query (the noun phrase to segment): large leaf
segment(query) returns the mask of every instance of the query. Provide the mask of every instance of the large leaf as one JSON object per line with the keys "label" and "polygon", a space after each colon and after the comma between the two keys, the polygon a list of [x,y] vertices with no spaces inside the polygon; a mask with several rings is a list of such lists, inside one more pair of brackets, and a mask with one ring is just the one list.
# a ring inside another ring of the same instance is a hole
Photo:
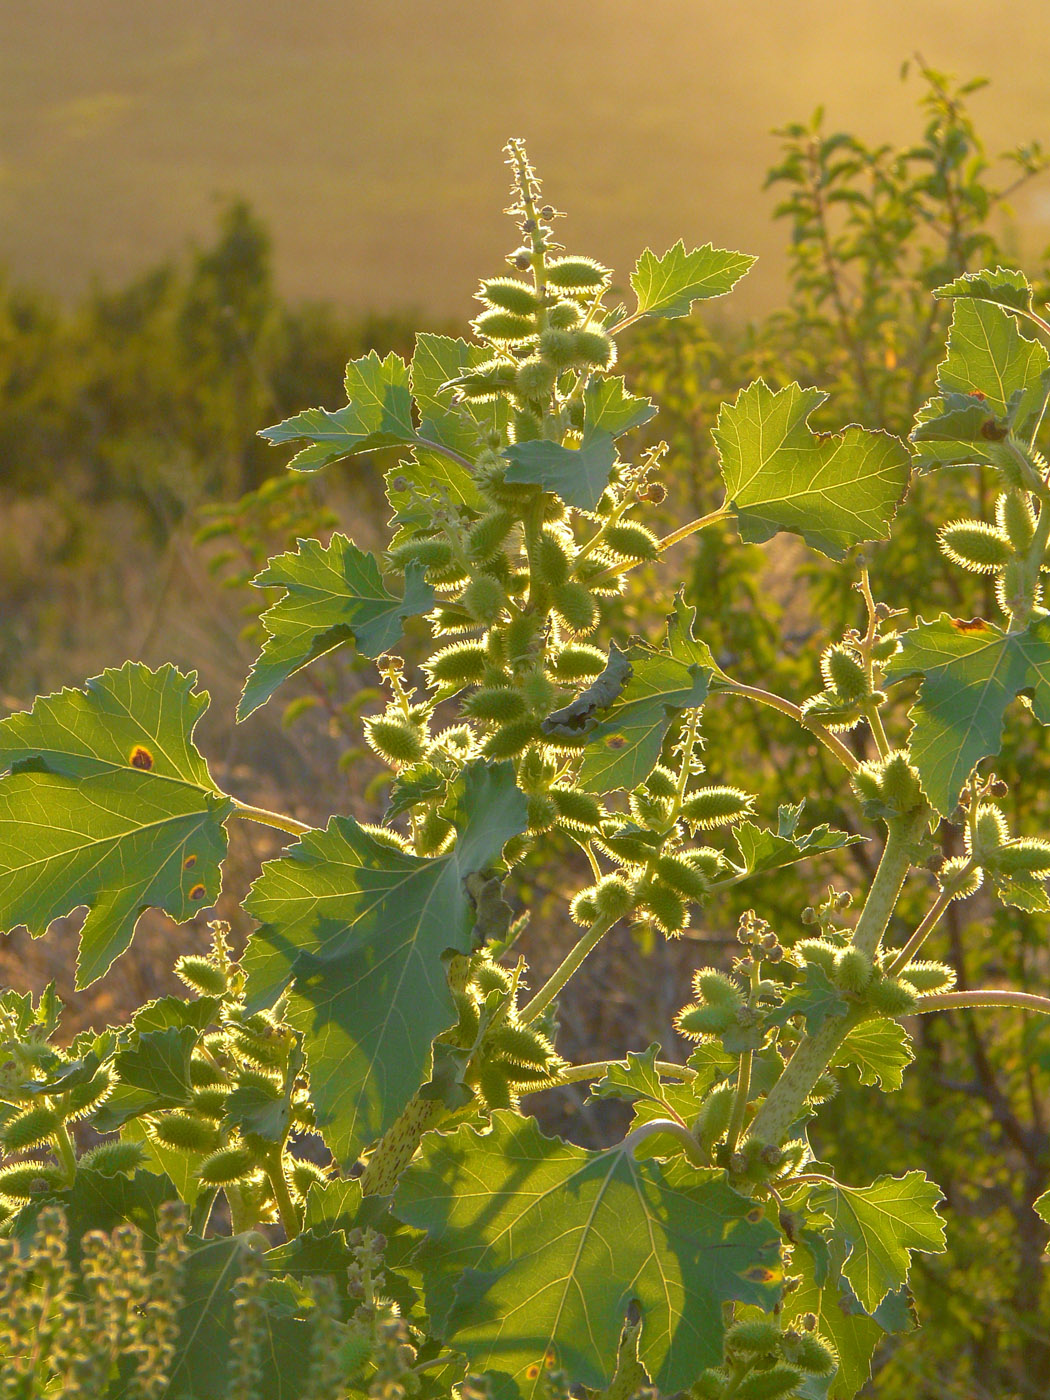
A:
{"label": "large leaf", "polygon": [[721,1357],[722,1303],[732,1298],[768,1308],[776,1301],[781,1274],[777,1232],[767,1221],[750,1222],[751,1202],[735,1194],[717,1171],[700,1171],[688,1164],[639,1162],[619,1147],[594,1153],[542,1135],[534,1121],[499,1111],[488,1134],[466,1127],[424,1142],[421,1159],[402,1177],[394,1207],[398,1216],[430,1233],[421,1255],[428,1305],[435,1329],[479,1370],[491,1372],[499,1400],[520,1395],[531,1399],[542,1392],[542,1359],[550,1354],[575,1383],[597,1388],[608,1384],[625,1315],[633,1300],[641,1309],[643,1324],[639,1358],[662,1393],[679,1390]]}
{"label": "large leaf", "polygon": [[957,804],[960,792],[977,762],[1000,751],[1005,709],[1020,692],[1031,692],[1031,709],[1042,724],[1050,723],[1050,618],[1036,619],[1024,632],[1007,632],[983,619],[964,623],[943,614],[932,622],[922,621],[902,637],[900,651],[891,659],[885,675],[890,683],[918,673],[923,679],[920,695],[909,713],[913,724],[909,750],[930,801],[943,816],[948,816]]}
{"label": "large leaf", "polygon": [[502,455],[512,464],[506,472],[506,480],[511,483],[541,485],[545,490],[558,494],[566,504],[585,511],[594,511],[607,486],[616,455],[612,432],[601,428],[585,432],[579,448],[568,448],[547,440],[530,440],[505,448]]}
{"label": "large leaf", "polygon": [[1011,311],[1025,312],[1031,310],[1032,298],[1032,288],[1025,275],[1020,270],[998,267],[994,270],[986,269],[961,275],[954,280],[935,289],[933,296],[946,299],[969,298],[989,302]]}
{"label": "large leaf", "polygon": [[526,828],[526,802],[515,786],[511,764],[470,766],[455,790],[459,804],[452,812],[460,837],[450,854],[424,860],[390,847],[350,818],[333,818],[326,830],[310,833],[278,860],[266,864],[244,906],[263,925],[251,938],[245,958],[252,1005],[268,1004],[290,983],[289,1022],[303,1033],[318,1121],[337,1157],[348,1162],[389,1127],[430,1072],[432,1039],[456,1020],[442,958],[446,950],[469,951],[475,914],[464,883],[467,876],[492,865],[505,841]]}
{"label": "large leaf", "polygon": [[376,556],[361,550],[344,535],[335,533],[327,547],[312,539],[299,539],[296,550],[273,558],[253,580],[256,587],[283,587],[287,594],[262,614],[262,623],[269,634],[248,678],[237,711],[241,721],[269,699],[280,684],[307,665],[349,642],[365,655],[375,657],[394,646],[401,639],[403,619],[429,610],[435,597],[421,566],[409,565],[402,593],[393,592],[382,576]]}
{"label": "large leaf", "polygon": [[0,723],[0,769],[10,770],[0,781],[0,927],[10,929],[24,923],[35,937],[44,933],[53,920],[85,905],[90,909],[81,933],[77,986],[82,988],[101,976],[130,942],[140,914],[149,906],[159,907],[180,923],[190,918],[217,898],[227,839],[223,824],[233,805],[216,787],[190,736],[208,701],[207,693],[193,694],[196,674],[182,674],[169,665],[155,671],[131,662],[88,681],[83,690],[69,689],[37,700],[31,711],[15,714]]}
{"label": "large leaf", "polygon": [[638,319],[673,318],[688,315],[694,302],[727,294],[756,261],[753,256],[715,248],[710,243],[688,252],[680,239],[666,254],[658,258],[650,249],[643,252],[630,279],[638,300]]}
{"label": "large leaf", "polygon": [[800,534],[812,548],[840,560],[852,545],[888,538],[889,526],[908,485],[911,461],[903,442],[888,434],[850,426],[835,434],[813,434],[805,420],[828,397],[819,390],[791,384],[775,392],[759,379],[722,407],[714,430],[729,502],[734,511],[742,538],[750,542],[765,542],[780,530]]}
{"label": "large leaf", "polygon": [[988,417],[1004,420],[1018,435],[1026,435],[1035,424],[1050,387],[1050,356],[1042,344],[1021,334],[1014,315],[1002,306],[965,297],[955,301],[946,357],[938,369],[938,395],[920,409],[911,438],[921,444],[916,460],[921,470],[987,461],[974,406],[966,413],[965,395]]}
{"label": "large leaf", "polygon": [[920,1171],[911,1171],[901,1177],[880,1176],[869,1188],[848,1187],[837,1183],[819,1187],[811,1197],[813,1207],[826,1213],[834,1231],[850,1250],[842,1271],[866,1311],[872,1313],[888,1293],[905,1285],[910,1267],[910,1251],[929,1253],[943,1252],[945,1246],[944,1223],[936,1208],[943,1198],[940,1189]]}
{"label": "large leaf", "polygon": [[349,402],[345,407],[334,412],[321,408],[311,408],[261,431],[260,435],[273,444],[304,440],[311,445],[300,450],[287,466],[299,471],[313,471],[348,456],[387,446],[415,442],[417,435],[413,422],[407,365],[392,351],[383,362],[373,349],[367,356],[346,365],[345,385]]}
{"label": "large leaf", "polygon": [[700,707],[708,694],[708,673],[696,665],[681,661],[666,653],[643,651],[631,652],[632,676],[622,693],[606,713],[606,717],[591,733],[577,779],[582,790],[600,795],[618,789],[633,790],[648,776],[659,759],[660,751],[672,718],[683,710]]}

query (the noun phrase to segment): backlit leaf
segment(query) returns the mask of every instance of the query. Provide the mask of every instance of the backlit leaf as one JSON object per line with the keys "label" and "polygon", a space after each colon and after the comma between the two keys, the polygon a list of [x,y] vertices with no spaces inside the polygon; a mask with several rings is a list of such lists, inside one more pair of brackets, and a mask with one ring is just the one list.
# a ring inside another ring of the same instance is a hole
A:
{"label": "backlit leaf", "polygon": [[753,256],[715,248],[710,243],[686,253],[684,241],[680,240],[659,259],[650,249],[643,252],[630,279],[638,300],[639,319],[674,318],[688,315],[694,302],[727,294],[756,261]]}
{"label": "backlit leaf", "polygon": [[861,1084],[879,1086],[886,1092],[894,1092],[902,1087],[904,1070],[914,1058],[908,1033],[898,1022],[882,1017],[868,1020],[853,1028],[837,1050],[831,1062],[832,1067],[851,1065],[857,1069]]}
{"label": "backlit leaf", "polygon": [[595,430],[585,434],[579,448],[568,448],[547,440],[530,440],[507,447],[502,454],[511,464],[506,473],[508,483],[541,485],[546,490],[557,494],[567,504],[585,511],[593,511],[607,486],[616,455],[612,432],[604,430]]}

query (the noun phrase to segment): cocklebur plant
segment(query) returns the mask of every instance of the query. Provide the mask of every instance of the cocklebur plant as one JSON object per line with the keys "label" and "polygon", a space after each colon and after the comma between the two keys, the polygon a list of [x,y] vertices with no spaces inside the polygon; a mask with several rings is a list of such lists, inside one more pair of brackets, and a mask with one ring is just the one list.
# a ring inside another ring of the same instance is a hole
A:
{"label": "cocklebur plant", "polygon": [[[994,570],[1004,622],[942,618],[907,628],[852,550],[886,538],[913,471],[909,447],[884,432],[811,433],[819,391],[755,383],[722,409],[715,431],[726,501],[662,537],[651,525],[666,453],[629,454],[626,435],[655,412],[613,373],[618,339],[647,318],[685,316],[695,302],[730,291],[751,260],[710,247],[643,255],[630,281],[637,307],[610,306],[611,273],[555,243],[555,219],[519,142],[508,145],[519,241],[504,273],[482,282],[473,342],[420,334],[411,363],[370,355],[347,366],[345,409],[311,409],[264,432],[271,441],[304,443],[290,465],[302,473],[387,447],[399,453],[387,479],[394,537],[380,559],[338,534],[271,560],[256,582],[284,593],[263,616],[267,639],[243,691],[242,719],[320,657],[371,656],[386,695],[364,738],[391,773],[382,822],[335,816],[320,830],[220,791],[191,735],[206,702],[191,675],[129,663],[0,723],[0,923],[36,932],[83,904],[78,981],[94,981],[128,945],[144,906],[184,921],[216,900],[229,821],[259,821],[295,838],[243,900],[257,926],[237,963],[219,926],[210,957],[183,956],[176,971],[195,996],[150,1002],[127,1025],[58,1050],[53,1002],[6,993],[2,1189],[11,1239],[31,1242],[45,1205],[59,1203],[81,1232],[129,1217],[145,1231],[172,1200],[190,1209],[179,1332],[165,1395],[314,1395],[330,1384],[352,1395],[690,1395],[716,1400],[855,1395],[881,1337],[913,1328],[907,1285],[911,1253],[945,1248],[938,1189],[919,1169],[854,1186],[814,1159],[806,1129],[845,1072],[890,1091],[909,1063],[907,1018],[933,1010],[1014,1004],[1046,1013],[1050,999],[1018,992],[961,990],[924,947],[948,906],[986,884],[1006,903],[1046,910],[1050,843],[1010,831],[995,802],[1004,776],[984,771],[1016,694],[1045,722],[1050,626],[1041,598],[1050,496],[1037,436],[1050,388],[1050,355],[1016,326],[1035,312],[1019,274],[991,272],[950,285],[956,316],[937,390],[913,433],[918,466],[988,470],[1004,497],[996,528],[948,521],[941,536],[948,560]],[[844,792],[882,852],[868,890],[835,890],[774,928],[755,909],[742,918],[730,968],[698,967],[677,1024],[692,1052],[628,1049],[623,1060],[571,1066],[558,1054],[558,998],[571,976],[621,919],[676,937],[730,889],[765,877],[867,838],[803,823],[803,792],[765,821],[724,755],[703,749],[705,705],[772,706],[841,764]],[[857,575],[858,625],[821,643],[822,691],[795,700],[728,673],[701,639],[703,600],[678,597],[656,644],[616,642],[607,625],[625,578],[701,529],[728,522],[752,544],[788,530]],[[538,989],[516,947],[525,919],[508,904],[508,875],[555,845],[576,847],[585,876],[564,894],[579,936]],[[634,1106],[623,1141],[595,1152],[543,1135],[519,1099],[573,1081]],[[930,881],[941,822],[965,828],[965,855],[940,865],[927,914],[900,943],[893,917],[904,886]],[[110,1138],[78,1159],[77,1121]],[[415,667],[395,654],[407,625],[425,658]]]}

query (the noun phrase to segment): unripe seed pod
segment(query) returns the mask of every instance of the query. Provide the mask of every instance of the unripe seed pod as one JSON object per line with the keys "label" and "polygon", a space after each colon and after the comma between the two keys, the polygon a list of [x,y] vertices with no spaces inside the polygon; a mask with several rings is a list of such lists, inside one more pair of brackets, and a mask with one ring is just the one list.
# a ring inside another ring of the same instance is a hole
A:
{"label": "unripe seed pod", "polygon": [[556,1057],[553,1045],[545,1035],[529,1026],[515,1023],[503,1022],[486,1037],[486,1042],[499,1056],[520,1066],[532,1066],[544,1069]]}
{"label": "unripe seed pod", "polygon": [[976,813],[973,830],[967,829],[967,845],[976,859],[983,865],[1009,840],[1009,831],[1005,816],[997,805],[990,803],[979,803]]}
{"label": "unripe seed pod", "polygon": [[883,798],[882,783],[882,765],[877,761],[871,761],[862,764],[855,770],[851,777],[851,786],[858,797],[865,802],[882,802]]}
{"label": "unripe seed pod", "polygon": [[500,671],[505,671],[508,659],[507,657],[505,635],[501,628],[493,628],[487,632],[484,641],[486,657],[491,666]]}
{"label": "unripe seed pod", "polygon": [[720,1369],[710,1368],[703,1372],[694,1384],[690,1393],[697,1400],[721,1400],[725,1387],[728,1382],[728,1375]]}
{"label": "unripe seed pod", "polygon": [[215,1150],[219,1140],[219,1132],[214,1124],[195,1114],[179,1110],[174,1110],[158,1118],[152,1125],[152,1136],[164,1146],[189,1154],[205,1154]]}
{"label": "unripe seed pod", "polygon": [[905,983],[893,977],[882,977],[871,982],[866,993],[866,998],[869,1005],[886,1016],[892,1018],[907,1015],[914,1011],[917,1000],[914,990]]}
{"label": "unripe seed pod", "polygon": [[837,1365],[837,1355],[830,1343],[812,1331],[807,1331],[798,1336],[785,1346],[785,1356],[788,1361],[807,1374],[821,1376],[829,1376]]}
{"label": "unripe seed pod", "polygon": [[489,1061],[482,1065],[478,1073],[478,1087],[489,1111],[514,1108],[516,1100],[510,1085],[507,1066]]}
{"label": "unripe seed pod", "polygon": [[513,985],[514,979],[513,973],[499,964],[486,959],[473,970],[472,981],[484,995],[496,990],[502,993],[509,993]]}
{"label": "unripe seed pod", "polygon": [[754,797],[730,786],[712,786],[695,791],[688,795],[682,805],[682,815],[692,826],[702,829],[707,829],[738,820],[751,813]]}
{"label": "unripe seed pod", "polygon": [[843,732],[855,726],[863,716],[863,707],[858,701],[846,701],[833,692],[823,692],[805,700],[800,708],[805,719],[816,721],[833,732]]}
{"label": "unripe seed pod", "polygon": [[551,328],[541,333],[538,344],[540,356],[549,364],[559,371],[571,368],[576,359],[576,346],[574,336],[570,330]]}
{"label": "unripe seed pod", "polygon": [[447,540],[431,537],[425,538],[415,537],[390,548],[387,552],[387,558],[395,567],[403,569],[410,563],[417,563],[428,567],[441,568],[450,564],[452,557],[452,548]]}
{"label": "unripe seed pod", "polygon": [[227,1082],[224,1072],[209,1061],[193,1052],[190,1063],[190,1082],[196,1088],[228,1083]]}
{"label": "unripe seed pod", "polygon": [[534,319],[498,309],[492,309],[481,314],[472,324],[477,335],[498,344],[521,344],[533,338],[537,332]]}
{"label": "unripe seed pod", "polygon": [[417,762],[425,755],[424,743],[418,726],[402,716],[389,712],[385,715],[368,718],[364,722],[365,737],[371,748],[389,763],[396,764],[409,764]]}
{"label": "unripe seed pod", "polygon": [[735,982],[726,974],[714,968],[703,968],[694,973],[692,983],[695,995],[708,1004],[728,1007],[734,1010],[743,1004],[743,994]]}
{"label": "unripe seed pod", "polygon": [[457,394],[463,401],[471,403],[482,403],[492,401],[514,388],[516,370],[512,364],[495,363],[487,367],[480,367],[477,371],[463,375],[454,382]]}
{"label": "unripe seed pod", "polygon": [[557,1062],[553,1062],[549,1067],[543,1068],[536,1066],[518,1064],[510,1060],[500,1061],[508,1070],[511,1084],[517,1092],[530,1091],[534,1086],[549,1085],[553,1076],[557,1073]]}
{"label": "unripe seed pod", "polygon": [[956,976],[954,970],[941,963],[930,961],[918,961],[909,964],[901,975],[903,980],[918,993],[926,995],[950,989],[955,984]]}
{"label": "unripe seed pod", "polygon": [[434,637],[441,637],[474,631],[477,626],[475,620],[455,603],[443,602],[437,605],[431,614],[432,629]]}
{"label": "unripe seed pod", "polygon": [[1050,871],[1050,843],[1036,838],[1020,838],[1000,847],[995,854],[995,868],[1004,874],[1025,873],[1042,876]]}
{"label": "unripe seed pod", "polygon": [[[513,418],[513,436],[516,443],[537,440],[542,437],[543,426],[541,418],[530,409],[521,408],[515,411]],[[527,498],[529,494],[533,493],[539,488],[509,484],[505,484],[499,495],[494,489],[491,493],[499,504],[511,504]],[[543,367],[545,373],[551,373],[541,360],[533,362]],[[541,398],[550,394],[549,388]],[[554,382],[552,377],[550,382],[552,387]]]}
{"label": "unripe seed pod", "polygon": [[7,1152],[14,1153],[40,1145],[49,1140],[62,1124],[64,1117],[54,1108],[45,1104],[37,1104],[7,1122],[0,1131],[0,1141]]}
{"label": "unripe seed pod", "polygon": [[598,918],[614,921],[628,914],[634,905],[634,895],[629,885],[620,876],[610,875],[600,880],[593,888],[592,893]]}
{"label": "unripe seed pod", "polygon": [[474,997],[465,991],[455,991],[452,996],[459,1016],[452,1033],[456,1044],[461,1047],[468,1048],[473,1045],[480,1025],[480,1009]]}
{"label": "unripe seed pod", "polygon": [[827,647],[822,656],[820,664],[825,683],[828,689],[847,701],[854,701],[866,696],[869,689],[865,667],[854,653],[841,643]]}
{"label": "unripe seed pod", "polygon": [[1034,537],[1036,528],[1036,518],[1027,492],[1012,490],[1001,494],[998,500],[996,514],[1000,530],[1006,535],[1015,551],[1019,554],[1026,553]]}
{"label": "unripe seed pod", "polygon": [[546,278],[548,286],[564,292],[588,292],[603,286],[610,275],[609,270],[593,259],[582,256],[571,256],[553,260],[547,265]]}
{"label": "unripe seed pod", "polygon": [[192,1107],[195,1112],[216,1121],[220,1121],[226,1114],[228,1107],[230,1090],[229,1086],[208,1086],[197,1089],[193,1094]]}
{"label": "unripe seed pod", "polygon": [[752,1371],[739,1382],[734,1392],[734,1400],[776,1400],[793,1395],[803,1378],[802,1372],[794,1367],[779,1364],[765,1370]]}
{"label": "unripe seed pod", "polygon": [[550,790],[550,797],[554,804],[560,821],[568,826],[588,830],[599,830],[602,818],[602,809],[597,799],[590,795],[570,789],[555,788]]}
{"label": "unripe seed pod", "polygon": [[533,556],[532,569],[534,578],[539,582],[553,588],[563,585],[569,577],[572,561],[564,538],[557,531],[545,530],[540,533]]}
{"label": "unripe seed pod", "polygon": [[805,962],[814,964],[818,966],[832,978],[835,974],[836,962],[839,951],[835,946],[822,939],[803,939],[794,945],[793,954],[800,956]]}
{"label": "unripe seed pod", "polygon": [[899,634],[895,631],[891,631],[875,638],[871,646],[871,655],[876,662],[885,662],[895,655],[899,648]]}
{"label": "unripe seed pod", "polygon": [[551,395],[557,375],[556,369],[546,361],[537,357],[523,361],[518,367],[515,379],[515,393],[525,400],[541,403]]}
{"label": "unripe seed pod", "polygon": [[534,719],[526,718],[506,724],[489,736],[483,747],[484,754],[488,759],[499,760],[514,758],[520,755],[539,735]]}
{"label": "unripe seed pod", "polygon": [[499,506],[474,522],[467,535],[467,545],[471,558],[477,563],[484,563],[500,551],[515,523],[514,513]]}
{"label": "unripe seed pod", "polygon": [[78,1162],[78,1168],[87,1167],[105,1176],[113,1176],[132,1173],[145,1164],[147,1154],[141,1143],[125,1140],[116,1140],[102,1143],[82,1155]]}
{"label": "unripe seed pod", "polygon": [[735,1024],[735,1011],[728,1006],[714,1005],[694,1005],[685,1007],[679,1014],[676,1024],[683,1035],[694,1038],[706,1035],[720,1035]]}
{"label": "unripe seed pod", "polygon": [[597,921],[597,907],[594,897],[593,889],[589,888],[578,893],[570,903],[570,915],[575,923],[588,927]]}
{"label": "unripe seed pod", "polygon": [[0,1195],[10,1200],[27,1201],[63,1187],[63,1173],[56,1165],[34,1162],[16,1164],[0,1170]]}
{"label": "unripe seed pod", "polygon": [[651,840],[646,840],[642,833],[629,830],[611,830],[603,833],[601,844],[611,855],[634,864],[643,864],[653,857],[655,850]]}
{"label": "unripe seed pod", "polygon": [[772,1354],[778,1351],[782,1335],[780,1328],[776,1323],[762,1319],[737,1322],[726,1332],[725,1343],[726,1352],[759,1356]]}
{"label": "unripe seed pod", "polygon": [[673,798],[677,790],[677,782],[674,774],[665,765],[658,764],[645,780],[644,786],[649,794],[662,798]]}
{"label": "unripe seed pod", "polygon": [[574,643],[564,647],[551,658],[549,665],[551,672],[558,681],[569,682],[591,678],[600,674],[607,664],[607,657],[600,649],[581,643]]}
{"label": "unripe seed pod", "polygon": [[655,869],[661,880],[672,890],[692,900],[701,900],[707,895],[708,881],[700,871],[677,855],[666,855],[656,858]]}
{"label": "unripe seed pod", "polygon": [[553,330],[562,332],[574,329],[580,324],[581,314],[579,307],[575,302],[566,300],[556,303],[548,312],[548,324]]}
{"label": "unripe seed pod", "polygon": [[528,708],[539,715],[546,715],[551,709],[557,696],[557,689],[541,670],[534,670],[520,677],[521,694]]}
{"label": "unripe seed pod", "polygon": [[436,808],[430,808],[416,828],[414,847],[417,854],[421,856],[433,856],[445,849],[454,835],[455,829],[452,823],[440,815]]}
{"label": "unripe seed pod", "polygon": [[721,852],[715,848],[704,846],[693,848],[687,848],[680,850],[676,853],[678,858],[706,879],[712,879],[724,868],[725,859]]}
{"label": "unripe seed pod", "polygon": [[526,707],[523,698],[516,690],[494,687],[486,687],[469,696],[463,703],[463,711],[472,717],[497,723],[503,723],[518,719],[524,715]]}
{"label": "unripe seed pod", "polygon": [[433,685],[469,686],[474,685],[482,678],[488,659],[481,641],[457,641],[442,651],[436,652],[427,663],[427,671]]}
{"label": "unripe seed pod", "polygon": [[200,1165],[198,1172],[199,1179],[207,1185],[224,1186],[245,1178],[252,1172],[254,1164],[251,1152],[243,1144],[223,1148],[209,1155]]}
{"label": "unripe seed pod", "polygon": [[64,1104],[65,1121],[69,1122],[83,1117],[102,1104],[109,1096],[112,1091],[115,1080],[114,1070],[107,1064],[102,1064],[88,1082],[76,1085],[65,1095]]}
{"label": "unripe seed pod", "polygon": [[[706,1096],[700,1109],[694,1129],[694,1134],[704,1151],[710,1155],[714,1146],[727,1131],[731,1115],[735,1091],[734,1087],[728,1083],[721,1083],[713,1088]],[[680,1015],[679,1026],[682,1019]]]}
{"label": "unripe seed pod", "polygon": [[834,967],[834,981],[842,990],[856,994],[863,993],[870,983],[873,975],[873,966],[871,958],[857,947],[846,947],[836,955]]}
{"label": "unripe seed pod", "polygon": [[942,551],[950,561],[970,571],[978,573],[993,573],[1005,568],[1014,556],[1009,537],[994,527],[978,520],[961,520],[942,525],[938,536]]}
{"label": "unripe seed pod", "polygon": [[556,805],[551,797],[547,794],[532,794],[527,801],[528,829],[535,832],[547,831],[554,826],[558,814]]}
{"label": "unripe seed pod", "polygon": [[478,573],[470,582],[464,590],[459,601],[464,609],[480,622],[488,624],[495,622],[508,601],[506,592],[499,580],[487,573]]}
{"label": "unripe seed pod", "polygon": [[658,541],[656,536],[642,525],[628,522],[608,526],[603,533],[602,542],[623,558],[639,560],[652,560],[658,557]]}
{"label": "unripe seed pod", "polygon": [[478,297],[490,306],[523,317],[532,316],[538,308],[538,300],[534,289],[526,283],[517,279],[500,277],[483,281]]}
{"label": "unripe seed pod", "polygon": [[542,633],[542,620],[534,614],[519,614],[511,619],[504,631],[508,663],[513,665],[525,660],[531,656]]}
{"label": "unripe seed pod", "polygon": [[899,815],[907,815],[916,810],[924,801],[919,774],[911,763],[907,752],[897,751],[883,761],[880,786],[885,800]]}
{"label": "unripe seed pod", "polygon": [[174,969],[177,976],[188,986],[202,995],[222,996],[227,990],[227,975],[221,968],[207,958],[196,955],[183,955],[176,962]]}
{"label": "unripe seed pod", "polygon": [[614,341],[602,331],[590,329],[573,331],[575,355],[576,360],[583,365],[600,369],[609,369],[616,361],[616,346]]}
{"label": "unripe seed pod", "polygon": [[552,590],[554,609],[566,626],[576,633],[584,634],[592,630],[597,623],[599,615],[598,605],[590,591],[581,583],[571,579]]}
{"label": "unripe seed pod", "polygon": [[300,1198],[305,1198],[313,1185],[323,1186],[327,1182],[328,1177],[324,1169],[312,1162],[306,1160],[298,1159],[291,1164],[290,1178],[292,1187]]}

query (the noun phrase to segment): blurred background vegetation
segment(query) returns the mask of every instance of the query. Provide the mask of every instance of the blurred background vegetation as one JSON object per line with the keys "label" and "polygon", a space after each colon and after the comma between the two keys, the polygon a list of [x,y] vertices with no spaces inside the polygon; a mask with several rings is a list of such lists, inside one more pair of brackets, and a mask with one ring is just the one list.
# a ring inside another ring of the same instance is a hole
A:
{"label": "blurred background vegetation", "polygon": [[[8,709],[130,657],[200,669],[214,699],[200,736],[221,781],[245,798],[321,822],[335,809],[377,820],[384,806],[377,768],[359,742],[359,718],[376,698],[370,668],[342,662],[312,667],[289,693],[236,730],[229,719],[258,642],[258,614],[269,601],[249,581],[270,554],[339,525],[366,548],[384,543],[383,463],[362,459],[317,478],[293,479],[255,431],[309,404],[339,405],[344,362],[374,349],[408,354],[417,328],[458,332],[441,314],[356,315],[330,302],[290,301],[276,290],[268,225],[245,202],[228,202],[209,241],[192,254],[64,302],[13,274],[0,281],[0,696]],[[777,163],[767,172],[790,290],[784,304],[745,320],[688,318],[638,333],[622,350],[633,389],[660,402],[647,443],[668,443],[669,522],[710,510],[720,497],[710,430],[720,402],[759,374],[776,386],[795,378],[829,392],[817,427],[853,421],[903,434],[931,387],[950,313],[929,291],[967,268],[1017,259],[1004,209],[1050,183],[1038,145],[992,160],[967,107],[976,89],[920,67],[910,137],[884,144],[830,129],[821,115],[777,131]],[[944,1188],[949,1205],[950,1251],[917,1260],[914,1286],[925,1329],[920,1342],[881,1354],[871,1394],[883,1400],[1037,1400],[1050,1377],[1050,1281],[1033,1200],[1050,1186],[1050,1031],[1042,1017],[929,1015],[913,1026],[918,1069],[892,1097],[847,1083],[819,1121],[815,1144],[857,1180],[922,1164]],[[639,579],[624,598],[620,631],[655,634],[681,580],[718,659],[741,675],[798,698],[820,688],[814,660],[825,643],[860,620],[855,576],[788,543],[758,549],[707,531],[658,576]],[[660,1040],[673,1053],[672,1015],[687,997],[690,968],[729,953],[740,904],[725,901],[682,941],[648,946],[622,929],[590,960],[563,1010],[562,1053],[588,1061]],[[88,994],[72,994],[69,920],[35,943],[17,931],[0,938],[0,974],[38,989],[54,976],[69,1009],[66,1030],[108,1022],[165,989],[176,953],[206,941],[204,922],[180,930],[150,917],[146,934]],[[941,568],[935,528],[964,509],[988,512],[977,473],[944,473],[918,484],[894,542],[870,557],[878,596],[893,605],[992,614],[984,583]],[[779,801],[808,797],[810,820],[856,824],[817,745],[793,766],[787,792],[778,756],[798,744],[777,715],[710,705],[705,718],[706,762],[715,781],[747,779],[768,818]],[[953,963],[961,986],[1002,982],[1044,990],[1049,972],[1046,920],[973,900],[946,921],[935,953]],[[792,922],[827,886],[861,889],[874,863],[862,844],[815,869],[787,872],[747,894],[774,926]],[[550,861],[527,872],[517,895],[532,914],[525,947],[537,977],[553,967],[570,933],[560,895],[567,875]],[[1022,725],[1007,731],[1008,771],[1025,774],[1008,801],[1019,834],[1045,831],[1050,755],[1039,731]],[[592,1145],[617,1129],[614,1104],[580,1113],[585,1095],[569,1089],[534,1102],[544,1125]],[[236,899],[273,844],[238,828],[221,911],[246,936]],[[1049,257],[1027,255],[1024,267],[1046,300]],[[901,927],[919,918],[926,895],[915,894]],[[432,276],[445,257],[441,247],[428,251]],[[572,180],[547,192],[565,204]]]}

